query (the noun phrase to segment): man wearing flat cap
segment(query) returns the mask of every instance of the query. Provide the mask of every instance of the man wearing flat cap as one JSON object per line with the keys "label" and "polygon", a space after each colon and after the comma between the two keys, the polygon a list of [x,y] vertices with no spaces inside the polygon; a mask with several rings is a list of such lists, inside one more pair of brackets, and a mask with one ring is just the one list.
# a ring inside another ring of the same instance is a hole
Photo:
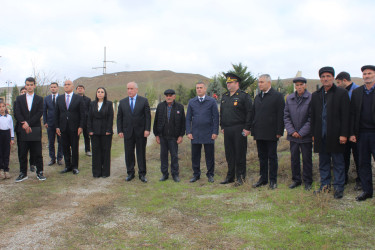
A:
{"label": "man wearing flat cap", "polygon": [[[350,159],[351,154],[354,154],[353,155],[355,166],[357,176],[355,185],[354,190],[361,190],[361,184],[358,170],[359,162],[359,157],[358,153],[357,144],[350,141],[347,141],[345,150],[344,154],[345,170],[345,184],[347,184],[349,179],[349,175]],[[347,90],[349,95],[349,99],[351,99],[352,94],[353,90],[359,87],[359,86],[354,83],[351,79],[350,74],[344,71],[339,73],[336,77],[337,86]],[[350,113],[350,110],[346,111]]]}
{"label": "man wearing flat cap", "polygon": [[255,188],[265,185],[269,182],[269,188],[273,189],[277,188],[277,173],[278,169],[277,146],[277,142],[284,132],[284,119],[283,121],[285,103],[283,95],[271,87],[271,76],[268,74],[264,74],[259,76],[258,85],[260,92],[255,98],[252,113],[252,127],[251,132],[253,137],[256,141],[259,161],[260,169],[260,179],[252,186]]}
{"label": "man wearing flat cap", "polygon": [[[293,79],[293,81],[296,91],[287,97],[284,112],[284,122],[287,133],[287,138],[290,142],[292,177],[292,184],[288,187],[291,189],[295,188],[301,185],[303,179],[305,190],[310,190],[312,182],[312,139],[310,127],[310,120],[311,116],[310,112],[311,94],[306,88],[306,79],[302,77],[297,77]],[[303,178],[301,178],[300,153],[302,153],[303,163]]]}
{"label": "man wearing flat cap", "polygon": [[359,155],[359,174],[363,192],[359,196],[355,197],[357,201],[362,201],[373,197],[372,164],[371,166],[371,154],[375,159],[375,79],[375,66],[371,65],[366,65],[361,68],[365,85],[356,88],[353,92],[351,102],[351,108],[350,141],[356,143],[357,143]]}
{"label": "man wearing flat cap", "polygon": [[232,183],[236,180],[235,186],[242,185],[246,175],[246,163],[247,141],[247,137],[250,133],[251,123],[251,110],[252,104],[250,96],[239,88],[239,84],[242,79],[233,73],[225,73],[228,92],[223,95],[220,108],[220,123],[221,129],[224,134],[224,142],[226,159],[228,164],[228,170],[226,178],[219,184],[225,184]]}
{"label": "man wearing flat cap", "polygon": [[312,94],[311,109],[311,128],[314,144],[314,152],[319,153],[320,189],[314,193],[326,192],[330,192],[331,182],[331,160],[333,164],[334,181],[333,182],[335,199],[341,199],[343,195],[345,180],[345,169],[344,158],[345,146],[349,132],[349,116],[348,112],[350,105],[349,96],[347,91],[338,87],[333,83],[335,74],[333,67],[324,67],[319,70],[320,80],[323,86]]}
{"label": "man wearing flat cap", "polygon": [[165,97],[165,101],[158,104],[155,116],[153,128],[153,132],[156,138],[156,142],[160,145],[160,150],[161,168],[162,176],[160,181],[165,181],[169,178],[168,165],[168,152],[171,154],[171,173],[172,177],[175,182],[180,182],[179,174],[178,151],[178,145],[182,142],[185,131],[185,118],[184,107],[182,104],[175,102],[176,95],[174,89],[167,89],[164,93]]}

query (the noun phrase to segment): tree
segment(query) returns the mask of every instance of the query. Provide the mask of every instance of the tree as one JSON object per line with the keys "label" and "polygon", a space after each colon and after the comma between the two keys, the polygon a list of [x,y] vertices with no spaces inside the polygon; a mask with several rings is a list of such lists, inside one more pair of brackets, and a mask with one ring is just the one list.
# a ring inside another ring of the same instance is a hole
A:
{"label": "tree", "polygon": [[272,84],[272,87],[277,91],[281,93],[285,96],[287,93],[287,92],[286,88],[285,88],[283,83],[280,78],[279,76],[276,82],[277,83]]}
{"label": "tree", "polygon": [[154,107],[153,106],[157,98],[157,95],[155,90],[152,86],[152,85],[146,89],[146,91],[145,96],[147,97],[150,107]]}
{"label": "tree", "polygon": [[189,99],[188,100],[188,95],[187,90],[181,83],[177,86],[176,91],[176,101],[177,101],[185,105],[187,104]]}
{"label": "tree", "polygon": [[[242,80],[239,85],[240,89],[245,91],[246,90],[256,81],[256,79],[248,69],[248,67],[247,66],[243,66],[242,63],[237,64],[239,65],[233,64],[232,65],[233,69],[228,71],[229,73],[233,73],[240,77]],[[220,76],[219,74],[219,81],[224,89],[227,89],[226,81],[225,72],[222,72]]]}
{"label": "tree", "polygon": [[188,96],[188,100],[189,100],[195,97],[196,96],[197,96],[196,90],[197,89],[194,88],[190,89]]}
{"label": "tree", "polygon": [[19,90],[17,86],[15,84],[14,87],[12,89],[11,106],[12,104],[12,107],[16,99],[19,94]]}
{"label": "tree", "polygon": [[223,94],[224,90],[221,85],[219,81],[219,77],[216,75],[214,75],[211,80],[207,89],[207,92],[209,96],[213,96],[216,95],[218,99],[221,99],[221,95]]}
{"label": "tree", "polygon": [[48,86],[51,82],[58,82],[58,81],[53,79],[57,78],[55,76],[56,74],[51,72],[47,73],[45,71],[37,69],[36,63],[33,60],[32,65],[32,74],[36,82],[36,84],[35,93],[43,97],[47,95],[49,88],[44,86]]}

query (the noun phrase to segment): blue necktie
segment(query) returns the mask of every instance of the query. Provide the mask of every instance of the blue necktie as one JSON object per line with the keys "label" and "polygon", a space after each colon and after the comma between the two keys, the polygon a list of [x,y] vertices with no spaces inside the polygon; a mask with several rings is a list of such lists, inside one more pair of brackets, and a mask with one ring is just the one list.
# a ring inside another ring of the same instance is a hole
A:
{"label": "blue necktie", "polygon": [[131,112],[133,113],[134,109],[134,104],[133,99],[135,98],[131,98],[131,106],[130,104],[131,108]]}

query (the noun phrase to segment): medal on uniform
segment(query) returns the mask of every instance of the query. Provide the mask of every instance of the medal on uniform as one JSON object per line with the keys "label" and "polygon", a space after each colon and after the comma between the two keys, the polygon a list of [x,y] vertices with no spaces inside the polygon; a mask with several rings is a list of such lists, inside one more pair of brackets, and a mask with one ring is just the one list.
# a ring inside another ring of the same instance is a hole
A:
{"label": "medal on uniform", "polygon": [[236,100],[234,103],[234,106],[237,106],[238,102]]}

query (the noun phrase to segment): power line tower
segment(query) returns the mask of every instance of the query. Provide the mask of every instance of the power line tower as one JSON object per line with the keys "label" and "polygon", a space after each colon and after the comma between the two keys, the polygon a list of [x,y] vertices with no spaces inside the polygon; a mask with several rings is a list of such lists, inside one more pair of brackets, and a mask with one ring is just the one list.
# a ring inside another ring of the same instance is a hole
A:
{"label": "power line tower", "polygon": [[107,67],[106,65],[108,62],[113,63],[117,63],[114,61],[107,61],[106,58],[106,47],[104,47],[104,55],[103,66],[101,67],[94,67],[91,69],[98,69],[102,68],[103,70],[103,75],[107,74],[106,73],[106,69]]}

